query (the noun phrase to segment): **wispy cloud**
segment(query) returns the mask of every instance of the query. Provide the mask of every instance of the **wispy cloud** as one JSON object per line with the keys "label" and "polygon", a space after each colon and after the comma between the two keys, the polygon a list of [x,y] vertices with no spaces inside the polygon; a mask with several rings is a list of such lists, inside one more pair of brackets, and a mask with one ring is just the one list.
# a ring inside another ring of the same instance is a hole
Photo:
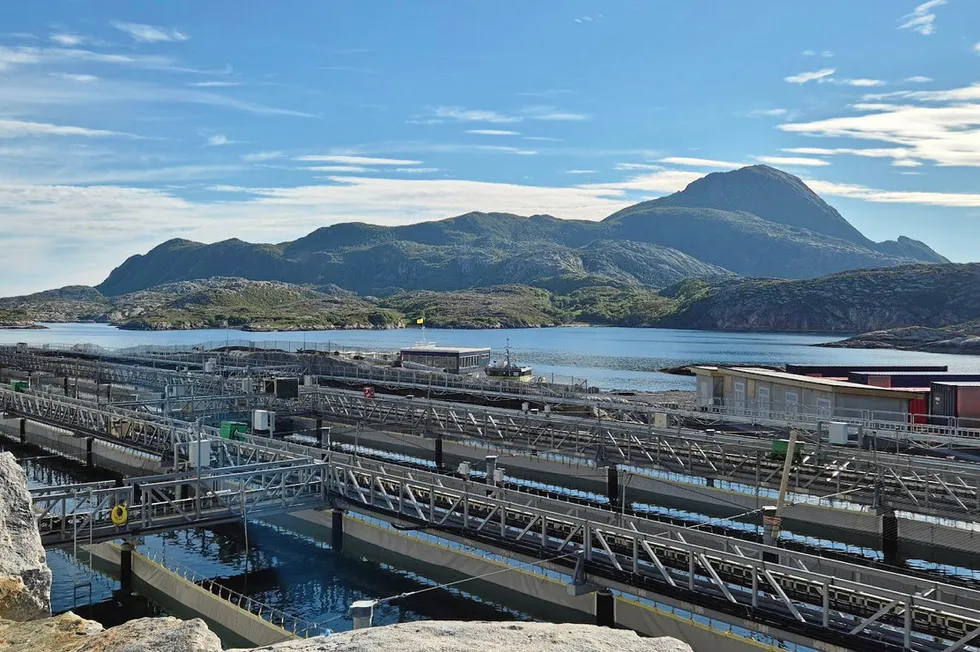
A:
{"label": "wispy cloud", "polygon": [[496,111],[477,109],[469,109],[458,106],[439,106],[432,110],[431,117],[435,121],[480,122],[503,124],[520,122],[523,118],[519,116],[513,116],[500,113]]}
{"label": "wispy cloud", "polygon": [[535,136],[524,136],[523,139],[525,140],[545,142],[562,142],[562,139],[553,137]]}
{"label": "wispy cloud", "polygon": [[762,156],[757,156],[756,159],[767,164],[779,166],[788,166],[821,167],[831,165],[828,161],[821,159],[798,157]]}
{"label": "wispy cloud", "polygon": [[510,146],[479,145],[475,148],[481,151],[507,153],[525,156],[533,156],[539,153],[535,150],[531,150]]}
{"label": "wispy cloud", "polygon": [[915,167],[922,164],[913,159],[913,150],[904,148],[829,148],[807,147],[798,147],[794,148],[782,148],[785,153],[825,156],[840,155],[851,155],[869,158],[888,158],[893,159],[892,166],[905,167]]}
{"label": "wispy cloud", "polygon": [[207,146],[222,146],[232,144],[236,142],[229,139],[226,135],[222,134],[211,134],[207,139]]}
{"label": "wispy cloud", "polygon": [[946,4],[946,0],[930,0],[916,6],[913,11],[902,18],[903,22],[898,29],[910,29],[922,35],[930,35],[936,32],[935,21],[936,15],[932,10],[937,7]]}
{"label": "wispy cloud", "polygon": [[419,174],[432,173],[440,171],[440,168],[432,167],[401,167],[397,168],[394,168],[394,172],[398,173],[415,174]]}
{"label": "wispy cloud", "polygon": [[800,84],[804,84],[813,81],[818,81],[827,79],[837,71],[833,68],[825,68],[816,71],[804,72],[798,74],[785,77],[784,80],[789,83]]}
{"label": "wispy cloud", "polygon": [[54,33],[49,36],[49,40],[61,46],[72,47],[80,45],[86,41],[85,37],[76,34],[66,33]]}
{"label": "wispy cloud", "polygon": [[580,175],[584,175],[593,174],[597,171],[590,169],[571,169],[566,171],[567,174]]}
{"label": "wispy cloud", "polygon": [[191,86],[205,88],[219,88],[240,86],[242,82],[232,81],[223,81],[214,80],[210,81],[197,82],[189,84]]}
{"label": "wispy cloud", "polygon": [[56,72],[54,73],[49,73],[50,76],[75,82],[86,83],[97,81],[99,79],[97,76],[89,74],[77,74]]}
{"label": "wispy cloud", "polygon": [[954,193],[881,190],[855,184],[844,184],[815,180],[805,180],[808,186],[818,194],[858,199],[875,203],[894,203],[949,207],[980,207],[980,193]]}
{"label": "wispy cloud", "polygon": [[[907,156],[901,157],[934,162],[941,166],[980,166],[980,83],[967,87],[933,91],[900,91],[884,94],[865,96],[878,102],[857,104],[851,108],[861,113],[803,123],[786,123],[779,125],[778,129],[792,133],[833,138],[850,138],[859,140],[884,142],[907,150]],[[906,103],[898,104],[880,101],[901,98]],[[939,105],[922,106],[909,103],[913,101]]]}
{"label": "wispy cloud", "polygon": [[520,132],[508,130],[486,129],[474,129],[470,130],[467,130],[466,133],[478,135],[501,136],[513,136],[520,135]]}
{"label": "wispy cloud", "polygon": [[667,164],[697,167],[701,167],[724,168],[728,169],[744,167],[747,164],[741,163],[710,159],[689,157],[666,157],[658,160],[658,162]]}
{"label": "wispy cloud", "polygon": [[575,18],[572,20],[576,23],[583,24],[592,23],[602,19],[602,14],[597,14],[593,16],[591,15],[583,15]]}
{"label": "wispy cloud", "polygon": [[628,170],[632,171],[641,170],[664,170],[663,166],[646,163],[617,163],[614,169],[621,170]]}
{"label": "wispy cloud", "polygon": [[565,111],[559,110],[554,107],[548,106],[533,106],[526,107],[521,111],[531,119],[547,121],[583,121],[588,120],[590,116],[586,114]]}
{"label": "wispy cloud", "polygon": [[908,83],[927,83],[933,81],[933,79],[929,77],[925,76],[911,76],[904,79],[903,82]]}
{"label": "wispy cloud", "polygon": [[805,56],[820,56],[825,58],[829,58],[834,56],[833,52],[829,50],[818,51],[810,49],[804,50],[802,54]]}
{"label": "wispy cloud", "polygon": [[755,117],[784,117],[789,114],[789,110],[782,108],[773,108],[771,109],[758,109],[750,111],[748,115]]}
{"label": "wispy cloud", "polygon": [[843,82],[848,85],[858,87],[876,87],[886,85],[885,81],[877,79],[863,78],[859,78],[855,79],[848,79]]}
{"label": "wispy cloud", "polygon": [[295,160],[309,162],[325,162],[349,165],[401,166],[413,166],[422,163],[422,161],[390,158],[386,158],[350,155],[305,155],[294,158]]}
{"label": "wispy cloud", "polygon": [[284,158],[285,156],[284,152],[280,151],[261,151],[259,152],[255,152],[242,155],[241,160],[248,162],[262,162]]}
{"label": "wispy cloud", "polygon": [[185,33],[172,28],[161,27],[144,24],[114,21],[111,24],[114,28],[127,34],[136,41],[145,43],[168,42],[180,42],[187,41],[190,37]]}
{"label": "wispy cloud", "polygon": [[302,168],[306,170],[321,172],[331,172],[354,173],[373,172],[374,169],[362,166],[346,165],[328,165],[326,166],[314,166]]}
{"label": "wispy cloud", "polygon": [[97,137],[117,137],[134,138],[135,136],[121,132],[72,126],[60,125],[47,123],[0,119],[0,138],[16,138],[34,136],[60,136]]}
{"label": "wispy cloud", "polygon": [[976,53],[980,54],[980,42],[975,43],[973,49]]}
{"label": "wispy cloud", "polygon": [[155,55],[145,55],[98,52],[77,48],[67,48],[20,46],[12,47],[0,45],[0,70],[7,70],[28,65],[62,65],[84,63],[106,64],[154,70],[161,70],[198,73],[203,71],[181,66],[171,57]]}

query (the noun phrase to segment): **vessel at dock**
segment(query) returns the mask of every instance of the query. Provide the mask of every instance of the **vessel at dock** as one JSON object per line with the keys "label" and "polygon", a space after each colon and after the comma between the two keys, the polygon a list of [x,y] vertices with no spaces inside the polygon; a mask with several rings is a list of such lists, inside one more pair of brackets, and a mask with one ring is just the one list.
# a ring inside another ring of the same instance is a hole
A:
{"label": "vessel at dock", "polygon": [[494,361],[486,366],[485,372],[488,377],[502,377],[518,379],[523,381],[527,381],[531,380],[533,373],[532,367],[511,362],[509,342],[508,338],[505,350],[505,359],[502,361]]}

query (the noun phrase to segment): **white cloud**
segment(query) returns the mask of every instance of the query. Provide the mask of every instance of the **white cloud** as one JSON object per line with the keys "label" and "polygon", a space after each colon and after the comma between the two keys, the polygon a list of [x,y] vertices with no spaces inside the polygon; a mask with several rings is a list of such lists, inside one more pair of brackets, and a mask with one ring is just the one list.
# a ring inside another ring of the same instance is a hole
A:
{"label": "white cloud", "polygon": [[783,108],[773,108],[771,109],[758,109],[750,111],[749,115],[756,117],[783,117],[788,115],[789,111]]}
{"label": "white cloud", "polygon": [[261,162],[283,158],[286,155],[280,151],[261,151],[242,155],[242,161],[253,162]]}
{"label": "white cloud", "polygon": [[100,78],[96,76],[88,74],[55,73],[48,73],[53,77],[81,83],[87,83],[96,81]]}
{"label": "white cloud", "polygon": [[482,122],[503,124],[520,122],[524,119],[519,116],[506,115],[492,110],[470,109],[457,106],[438,106],[432,112],[433,118],[437,121],[450,120],[460,122]]}
{"label": "white cloud", "polygon": [[182,32],[175,29],[142,24],[114,21],[111,24],[114,28],[127,34],[136,41],[148,43],[165,42],[181,42],[189,40],[189,36]]}
{"label": "white cloud", "polygon": [[315,166],[303,168],[306,170],[321,172],[339,172],[348,173],[373,172],[373,169],[361,166],[345,165],[329,165],[327,166]]}
{"label": "white cloud", "polygon": [[526,140],[546,142],[562,142],[562,139],[553,137],[529,136],[524,136],[523,139]]}
{"label": "white cloud", "polygon": [[307,155],[298,157],[294,160],[309,162],[320,162],[335,163],[345,165],[366,165],[389,166],[413,166],[421,163],[423,161],[388,158],[382,158],[352,155]]}
{"label": "white cloud", "polygon": [[858,87],[874,87],[886,85],[886,82],[878,79],[859,78],[857,79],[849,79],[844,81],[845,84]]}
{"label": "white cloud", "polygon": [[415,174],[419,174],[432,173],[440,171],[440,168],[430,167],[401,167],[397,168],[394,168],[394,172],[398,173]]}
{"label": "white cloud", "polygon": [[892,162],[892,166],[897,167],[918,167],[922,165],[922,163],[916,160],[912,159],[897,159]]}
{"label": "white cloud", "polygon": [[903,191],[892,191],[869,188],[861,185],[841,184],[816,180],[805,180],[806,184],[819,195],[835,196],[858,199],[875,203],[894,203],[963,208],[968,207],[975,208],[980,206],[980,193],[954,193]]}
{"label": "white cloud", "polygon": [[778,126],[779,130],[807,135],[883,142],[898,146],[905,151],[901,157],[935,162],[939,166],[980,166],[980,83],[969,87],[936,91],[902,91],[876,96],[883,98],[898,98],[945,104],[940,106],[925,106],[883,103],[857,104],[852,108],[864,114],[832,118],[806,123],[786,123]]}
{"label": "white cloud", "polygon": [[530,150],[509,146],[479,145],[475,148],[482,151],[510,153],[518,155],[531,156],[538,154],[538,152],[534,150]]}
{"label": "white cloud", "polygon": [[566,170],[566,174],[582,175],[593,174],[597,171],[590,169],[572,169],[570,170]]}
{"label": "white cloud", "polygon": [[979,42],[975,44],[973,48],[976,53],[980,53],[980,42]]}
{"label": "white cloud", "polygon": [[688,157],[668,157],[657,160],[658,162],[676,165],[699,167],[723,168],[727,169],[740,168],[747,164],[719,160]]}
{"label": "white cloud", "polygon": [[513,136],[520,135],[520,132],[508,130],[486,129],[474,129],[470,130],[467,130],[466,133],[478,135],[503,136]]}
{"label": "white cloud", "polygon": [[816,51],[809,49],[802,51],[803,56],[814,56],[818,53]]}
{"label": "white cloud", "polygon": [[831,68],[825,68],[820,70],[800,73],[796,75],[789,76],[784,78],[786,82],[797,84],[804,84],[813,81],[818,81],[826,79],[835,73],[837,69]]}
{"label": "white cloud", "polygon": [[[912,150],[903,148],[827,148],[805,147],[799,147],[795,148],[782,148],[784,152],[790,153],[812,155],[820,155],[825,156],[843,154],[872,158],[891,158],[897,161],[911,160]],[[892,165],[899,165],[897,162]]]}
{"label": "white cloud", "polygon": [[531,106],[523,108],[522,112],[529,117],[536,120],[551,121],[585,121],[591,117],[586,114],[565,111],[559,110],[554,107],[548,106]]}
{"label": "white cloud", "polygon": [[81,44],[85,42],[85,38],[79,35],[66,33],[56,33],[49,36],[49,40],[62,46],[73,47]]}
{"label": "white cloud", "polygon": [[645,163],[617,163],[614,169],[621,170],[664,170],[663,166]]}
{"label": "white cloud", "polygon": [[207,140],[207,145],[212,146],[220,146],[232,144],[236,141],[231,141],[228,137],[222,134],[214,134],[209,136]]}
{"label": "white cloud", "polygon": [[828,161],[821,159],[798,157],[758,156],[757,155],[756,159],[768,164],[780,166],[795,166],[818,167],[831,165]]}
{"label": "white cloud", "polygon": [[672,193],[683,189],[692,182],[704,176],[704,172],[676,170],[662,170],[629,178],[623,181],[606,183],[586,184],[579,187],[592,190],[612,192],[639,191],[658,193]]}
{"label": "white cloud", "polygon": [[124,137],[133,138],[133,135],[120,132],[46,123],[0,119],[0,138],[16,138],[34,136],[66,136],[95,137]]}
{"label": "white cloud", "polygon": [[899,29],[910,29],[922,35],[931,35],[936,31],[935,24],[936,15],[931,11],[936,7],[946,4],[946,0],[930,0],[916,6],[912,12],[903,17],[904,23],[900,25]]}
{"label": "white cloud", "polygon": [[911,76],[902,80],[906,83],[927,83],[933,81],[933,79],[929,77],[923,76]]}

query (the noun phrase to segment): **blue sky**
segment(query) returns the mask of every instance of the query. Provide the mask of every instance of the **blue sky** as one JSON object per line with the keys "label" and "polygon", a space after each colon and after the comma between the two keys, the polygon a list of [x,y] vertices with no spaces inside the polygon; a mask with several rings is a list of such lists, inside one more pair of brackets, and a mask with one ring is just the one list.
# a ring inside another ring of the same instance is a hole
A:
{"label": "blue sky", "polygon": [[866,234],[878,241],[904,235],[921,239],[955,261],[980,260],[980,7],[976,0],[786,2],[782,0],[628,0],[543,2],[241,1],[53,1],[0,3],[0,255],[7,262],[0,295],[78,283],[97,283],[119,262],[173,236],[212,242],[231,237],[268,242],[288,241],[327,224],[355,220],[391,225],[447,217],[471,210],[547,213],[566,218],[599,219],[629,203],[670,193],[706,173],[764,161],[799,175]]}

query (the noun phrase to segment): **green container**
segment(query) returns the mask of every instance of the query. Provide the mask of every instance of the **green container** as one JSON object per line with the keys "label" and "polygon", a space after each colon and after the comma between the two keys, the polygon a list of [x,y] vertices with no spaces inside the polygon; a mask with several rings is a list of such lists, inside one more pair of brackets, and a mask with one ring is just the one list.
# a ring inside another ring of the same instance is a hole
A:
{"label": "green container", "polygon": [[27,392],[29,389],[29,382],[22,380],[11,380],[11,389],[16,392]]}
{"label": "green container", "polygon": [[247,433],[248,427],[246,423],[239,422],[223,421],[220,425],[220,434],[221,438],[235,440],[244,440]]}
{"label": "green container", "polygon": [[[773,459],[784,460],[786,456],[789,446],[789,439],[778,439],[772,441],[771,452],[771,456]],[[803,443],[798,440],[795,444],[794,449],[794,461],[799,461],[803,455]]]}

